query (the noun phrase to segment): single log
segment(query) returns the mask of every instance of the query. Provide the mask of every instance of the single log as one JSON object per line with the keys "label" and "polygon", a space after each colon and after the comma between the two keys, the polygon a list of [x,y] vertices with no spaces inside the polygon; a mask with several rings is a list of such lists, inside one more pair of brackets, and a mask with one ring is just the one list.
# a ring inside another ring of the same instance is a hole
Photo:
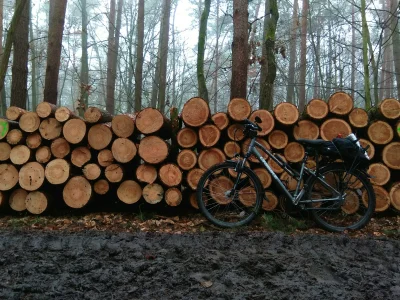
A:
{"label": "single log", "polygon": [[100,177],[101,173],[101,169],[100,166],[94,163],[89,163],[84,166],[82,172],[86,179],[91,180],[91,181],[96,180]]}
{"label": "single log", "polygon": [[277,149],[284,149],[288,143],[288,136],[284,131],[280,130],[274,130],[269,134],[268,138],[268,142],[272,148]]}
{"label": "single log", "polygon": [[224,148],[224,152],[227,157],[231,158],[238,154],[240,154],[241,150],[241,148],[239,144],[234,141],[229,141],[225,143]]}
{"label": "single log", "polygon": [[[376,201],[375,213],[376,212],[382,212],[389,208],[391,201],[390,203],[390,198],[389,194],[383,187],[375,185],[373,185],[373,189],[375,193]],[[368,206],[367,198],[367,194],[366,190],[364,190],[362,195],[362,199],[364,206]]]}
{"label": "single log", "polygon": [[244,128],[242,124],[236,123],[235,123],[227,127],[227,134],[229,138],[230,139],[234,141],[240,141],[244,139],[245,137],[244,133],[243,132]]}
{"label": "single log", "polygon": [[274,109],[274,116],[276,120],[280,123],[284,125],[292,125],[296,123],[298,121],[299,117],[299,112],[296,106],[295,105],[288,102],[282,102],[278,104],[277,104]]}
{"label": "single log", "polygon": [[197,188],[198,183],[201,177],[204,173],[205,171],[199,168],[194,168],[189,171],[186,178],[187,183],[192,190],[196,190]]}
{"label": "single log", "polygon": [[184,104],[181,115],[183,121],[187,126],[194,127],[200,127],[208,121],[210,117],[210,109],[208,104],[203,98],[195,97],[190,99]]}
{"label": "single log", "polygon": [[393,142],[385,146],[382,153],[382,158],[384,163],[390,168],[396,170],[400,170],[400,142]]}
{"label": "single log", "polygon": [[0,193],[0,208],[3,208],[5,205],[6,207],[6,205],[8,198],[6,194],[7,193],[2,192],[1,190]]}
{"label": "single log", "polygon": [[79,118],[75,113],[71,111],[68,107],[63,106],[56,109],[54,117],[60,122],[63,123],[71,119],[74,119]]}
{"label": "single log", "polygon": [[175,164],[171,163],[170,163],[163,165],[159,170],[159,177],[161,181],[165,186],[169,187],[173,187],[177,186],[181,183],[182,179],[182,172],[179,167]]}
{"label": "single log", "polygon": [[192,207],[198,210],[199,209],[197,201],[197,196],[196,192],[192,192],[189,197],[189,201]]}
{"label": "single log", "polygon": [[54,157],[59,158],[63,158],[67,156],[70,152],[70,145],[66,139],[62,138],[58,138],[54,140],[53,140],[50,146],[51,151]]}
{"label": "single log", "polygon": [[397,182],[391,186],[389,193],[390,199],[390,201],[392,205],[395,209],[400,211],[400,182]]}
{"label": "single log", "polygon": [[162,201],[164,194],[164,190],[162,186],[158,184],[154,183],[153,184],[149,184],[144,187],[143,190],[143,197],[147,203],[152,204],[156,204]]}
{"label": "single log", "polygon": [[107,194],[110,188],[109,183],[107,180],[103,179],[99,179],[94,183],[93,188],[94,192],[99,195],[103,195]]}
{"label": "single log", "polygon": [[157,133],[157,135],[163,137],[161,138],[167,139],[171,137],[172,130],[170,121],[157,109],[149,107],[143,109],[137,114],[135,122],[136,122],[136,128],[143,134],[147,135]]}
{"label": "single log", "polygon": [[246,99],[238,98],[234,98],[229,102],[227,110],[229,117],[233,120],[237,122],[243,121],[249,117],[251,113],[251,108],[250,104]]}
{"label": "single log", "polygon": [[373,158],[375,154],[375,148],[373,144],[369,141],[365,139],[359,139],[359,141],[362,147],[365,148],[368,146],[367,153],[370,159],[374,159]]}
{"label": "single log", "polygon": [[11,150],[11,146],[8,143],[4,142],[0,142],[0,162],[7,161],[10,157]]}
{"label": "single log", "polygon": [[[218,177],[211,179],[208,186],[209,187],[210,195],[217,203],[224,205],[228,204],[233,200],[229,197],[226,197],[224,192],[233,188],[234,184],[232,180],[225,176],[218,176]],[[245,192],[243,189],[241,192]]]}
{"label": "single log", "polygon": [[[242,144],[242,151],[243,155],[246,155],[248,151],[248,150],[251,140],[252,139],[248,138]],[[262,145],[262,146],[268,150],[272,149],[271,148],[267,141],[262,138],[256,138],[256,141]],[[256,148],[264,159],[268,159],[268,155],[262,150],[257,145]],[[253,155],[252,154],[249,158],[250,161],[255,163],[259,163],[259,162],[255,156]]]}
{"label": "single log", "polygon": [[35,153],[35,157],[36,161],[42,164],[45,164],[49,162],[51,158],[52,155],[50,147],[46,146],[42,146],[38,148]]}
{"label": "single log", "polygon": [[352,97],[348,94],[344,92],[340,91],[331,95],[328,101],[329,111],[337,115],[346,115],[350,113],[353,108],[354,105]]}
{"label": "single log", "polygon": [[133,204],[139,201],[142,195],[142,189],[140,185],[136,182],[132,180],[124,180],[119,186],[117,190],[118,199],[127,204]]}
{"label": "single log", "polygon": [[198,140],[198,136],[196,131],[190,128],[186,127],[179,130],[176,138],[178,143],[181,148],[191,148],[195,146],[197,144]]}
{"label": "single log", "polygon": [[177,159],[177,163],[179,167],[183,170],[187,171],[193,168],[194,168],[197,163],[197,154],[193,151],[189,149],[184,149],[178,154]]}
{"label": "single log", "polygon": [[22,131],[19,129],[16,128],[9,131],[6,138],[7,142],[11,145],[17,145],[23,143],[25,139],[24,140],[24,135]]}
{"label": "single log", "polygon": [[296,142],[291,142],[285,147],[284,151],[284,155],[287,160],[287,161],[295,163],[298,162],[300,162],[303,158],[305,154],[305,150],[303,146],[300,143]]}
{"label": "single log", "polygon": [[152,183],[154,183],[157,178],[158,174],[157,175],[157,170],[153,165],[147,164],[140,164],[136,170],[136,178],[137,178],[139,182],[151,184]]}
{"label": "single log", "polygon": [[182,199],[182,193],[178,188],[174,187],[173,187],[166,190],[164,195],[166,203],[170,206],[174,206],[173,207],[177,206],[181,203]]}
{"label": "single log", "polygon": [[39,129],[40,123],[41,122],[39,117],[36,112],[26,112],[20,117],[19,122],[19,127],[24,131],[30,133],[35,131]]}
{"label": "single log", "polygon": [[114,183],[121,182],[123,178],[124,174],[124,170],[122,168],[119,164],[112,164],[108,166],[107,166],[105,170],[105,176],[109,182]]}
{"label": "single log", "polygon": [[27,211],[28,211],[33,214],[37,215],[41,214],[47,210],[50,204],[50,199],[44,192],[40,191],[34,191],[27,194],[26,198],[25,203]]}
{"label": "single log", "polygon": [[111,122],[113,117],[111,114],[106,111],[100,109],[96,107],[88,107],[84,113],[84,119],[89,123],[100,123]]}
{"label": "single log", "polygon": [[20,187],[28,191],[33,191],[38,189],[43,185],[45,177],[45,171],[43,167],[40,163],[36,162],[29,162],[23,166],[22,167],[19,172],[19,183]]}
{"label": "single log", "polygon": [[272,182],[272,178],[271,176],[265,168],[257,168],[253,170],[259,178],[261,182],[264,189],[268,188],[271,184]]}
{"label": "single log", "polygon": [[201,169],[206,170],[215,165],[222,162],[226,159],[225,155],[220,149],[216,148],[212,148],[201,151],[201,152],[198,158],[198,164]]}
{"label": "single log", "polygon": [[315,120],[321,120],[325,118],[328,114],[329,113],[329,109],[328,104],[324,101],[320,99],[313,99],[307,104],[306,108],[306,112],[309,117]]}
{"label": "single log", "polygon": [[57,106],[54,104],[48,102],[42,101],[44,102],[39,103],[36,108],[36,112],[40,118],[47,118],[50,116],[54,116],[55,113],[57,109]]}
{"label": "single log", "polygon": [[25,203],[28,192],[25,190],[21,188],[18,188],[11,193],[9,199],[9,204],[12,210],[20,212],[26,210],[26,203]]}
{"label": "single log", "polygon": [[200,127],[198,132],[199,136],[200,143],[205,147],[212,147],[216,145],[220,139],[221,135],[221,133],[217,126],[209,124]]}
{"label": "single log", "polygon": [[61,133],[63,127],[61,123],[54,118],[47,118],[41,121],[39,128],[39,131],[42,137],[47,140],[54,140],[54,139],[59,137]]}
{"label": "single log", "polygon": [[15,106],[10,106],[6,111],[6,115],[7,119],[14,121],[18,121],[21,116],[25,113],[26,113],[26,110],[23,109]]}
{"label": "single log", "polygon": [[105,124],[99,123],[101,124],[96,124],[91,127],[88,132],[88,142],[91,147],[96,150],[101,150],[105,148],[111,143],[112,137],[112,132],[109,126]]}
{"label": "single log", "polygon": [[278,198],[273,192],[268,190],[269,191],[265,191],[265,198],[263,201],[262,205],[262,209],[266,211],[272,211],[277,207],[278,203]]}
{"label": "single log", "polygon": [[85,146],[81,146],[74,149],[73,150],[71,153],[71,163],[75,166],[80,168],[91,160],[92,155],[89,148]]}
{"label": "single log", "polygon": [[119,137],[122,138],[126,138],[130,137],[134,133],[135,125],[135,116],[130,114],[125,114],[121,115],[118,115],[114,116],[111,122],[111,128],[114,134]]}
{"label": "single log", "polygon": [[103,149],[98,153],[97,158],[99,165],[103,167],[106,167],[110,165],[114,162],[114,158],[111,150],[107,149]]}
{"label": "single log", "polygon": [[30,149],[25,145],[17,145],[11,149],[10,155],[10,159],[13,164],[18,165],[22,165],[26,163],[30,160],[32,154]]}
{"label": "single log", "polygon": [[255,118],[258,116],[262,121],[259,125],[260,126],[262,130],[257,132],[258,136],[265,136],[270,133],[273,129],[275,125],[275,121],[274,118],[270,112],[266,110],[260,109],[261,110],[256,110],[252,112],[249,118],[251,121],[255,122]]}
{"label": "single log", "polygon": [[[236,173],[233,169],[229,169],[229,173],[231,177],[237,178],[237,171]],[[249,168],[250,168],[250,162],[248,160],[245,162],[245,166]],[[244,158],[241,157],[236,157],[231,160],[235,161],[240,160]],[[247,176],[246,174],[242,173],[241,178],[246,178]]]}
{"label": "single log", "polygon": [[341,207],[342,211],[347,214],[353,214],[357,212],[360,206],[360,201],[359,196],[355,191],[351,190],[347,191],[346,190],[346,195],[345,200]]}
{"label": "single log", "polygon": [[352,132],[351,129],[350,125],[344,120],[336,118],[333,118],[325,120],[321,126],[320,131],[321,138],[325,140],[330,141],[338,136],[346,137],[347,136]]}
{"label": "single log", "polygon": [[136,145],[130,140],[126,138],[117,138],[117,139],[113,141],[111,149],[112,153],[113,156],[116,161],[122,163],[127,163],[133,160],[133,159],[136,155],[137,151]]}
{"label": "single log", "polygon": [[13,188],[18,182],[19,177],[18,170],[11,164],[0,164],[0,191],[7,191]]}
{"label": "single log", "polygon": [[[283,172],[284,170],[274,161],[270,158],[269,157],[268,163],[273,171],[277,174],[279,174]],[[283,155],[279,154],[275,154],[275,156],[279,156],[282,161],[287,162],[286,158]]]}
{"label": "single log", "polygon": [[353,127],[358,128],[363,128],[367,126],[369,121],[369,117],[367,112],[364,109],[360,108],[354,108],[350,113],[348,117],[349,118],[349,122]]}
{"label": "single log", "polygon": [[26,145],[31,149],[36,149],[40,146],[42,142],[42,138],[39,132],[32,132],[34,133],[30,133],[26,138]]}
{"label": "single log", "polygon": [[385,164],[379,163],[374,163],[369,166],[367,173],[371,176],[370,182],[373,184],[382,186],[389,182],[391,175],[389,168],[384,165]]}
{"label": "single log", "polygon": [[313,122],[309,120],[300,120],[293,128],[293,135],[295,139],[311,139],[316,140],[319,136],[319,127]]}
{"label": "single log", "polygon": [[65,122],[64,126],[63,127],[63,135],[66,140],[70,143],[73,144],[77,144],[81,142],[82,142],[86,135],[86,125],[84,121],[80,119],[76,118],[78,119],[71,119]]}
{"label": "single log", "polygon": [[392,98],[388,98],[383,100],[378,104],[378,109],[381,115],[388,119],[393,120],[400,118],[400,101],[396,99]]}
{"label": "single log", "polygon": [[138,152],[140,157],[146,162],[152,164],[157,164],[163,162],[168,156],[169,152],[169,148],[167,143],[158,136],[147,136],[140,141]]}
{"label": "single log", "polygon": [[[292,191],[296,189],[297,183],[298,181],[294,178],[290,176],[287,172],[283,172],[280,176],[280,179],[282,182],[286,187],[289,191]],[[300,185],[300,189],[303,185],[303,180]]]}
{"label": "single log", "polygon": [[218,112],[214,114],[213,114],[211,118],[215,126],[217,126],[221,131],[227,128],[229,124],[229,119],[227,113],[223,112]]}
{"label": "single log", "polygon": [[374,121],[368,128],[368,134],[369,140],[378,145],[385,145],[392,141],[392,140],[394,136],[393,130],[389,124],[387,122],[383,121]]}
{"label": "single log", "polygon": [[63,190],[63,197],[64,201],[69,207],[74,208],[82,208],[88,203],[92,196],[92,187],[89,182],[85,177],[81,176],[75,176],[68,180]]}
{"label": "single log", "polygon": [[68,179],[70,175],[70,166],[68,162],[66,160],[62,159],[55,159],[53,160],[52,160],[46,165],[45,170],[45,176],[48,182],[54,185],[61,184],[65,183]]}

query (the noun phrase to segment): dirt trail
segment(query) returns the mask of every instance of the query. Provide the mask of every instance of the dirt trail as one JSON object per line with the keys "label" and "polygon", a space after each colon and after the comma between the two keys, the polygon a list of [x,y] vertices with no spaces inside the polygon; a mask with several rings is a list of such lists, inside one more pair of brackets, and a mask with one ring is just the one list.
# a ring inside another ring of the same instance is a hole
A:
{"label": "dirt trail", "polygon": [[73,233],[61,232],[0,231],[0,299],[288,299],[400,299],[400,241],[386,238],[376,239],[352,239],[344,235],[327,236],[315,235],[288,236],[281,233],[212,232],[196,234],[116,233],[97,232],[93,231]]}

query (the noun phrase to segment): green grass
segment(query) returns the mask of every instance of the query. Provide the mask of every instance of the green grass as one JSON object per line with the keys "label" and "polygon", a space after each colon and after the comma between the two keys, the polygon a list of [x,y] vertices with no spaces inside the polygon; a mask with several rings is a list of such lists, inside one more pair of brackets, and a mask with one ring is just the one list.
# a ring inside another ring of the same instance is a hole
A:
{"label": "green grass", "polygon": [[285,214],[285,216],[284,217],[278,214],[265,213],[262,215],[261,222],[265,228],[275,231],[281,231],[285,233],[292,233],[296,231],[297,229],[302,230],[304,230],[308,228],[308,226],[304,220],[297,219]]}

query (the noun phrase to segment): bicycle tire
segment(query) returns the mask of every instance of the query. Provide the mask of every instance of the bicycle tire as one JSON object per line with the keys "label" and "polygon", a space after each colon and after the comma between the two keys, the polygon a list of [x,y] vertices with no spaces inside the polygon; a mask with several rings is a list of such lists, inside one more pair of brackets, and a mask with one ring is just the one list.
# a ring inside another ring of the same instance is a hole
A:
{"label": "bicycle tire", "polygon": [[[370,220],[375,210],[375,194],[367,176],[361,170],[347,170],[343,164],[337,163],[333,163],[321,168],[320,173],[330,185],[340,192],[341,195],[345,194],[341,201],[332,201],[326,200],[321,202],[308,204],[307,206],[310,211],[313,218],[318,225],[327,230],[333,232],[342,232],[346,230],[357,230],[363,228]],[[333,193],[321,184],[319,180],[314,177],[310,177],[306,183],[307,187],[306,197],[311,200],[322,199],[326,199],[334,197]]]}
{"label": "bicycle tire", "polygon": [[226,161],[210,168],[203,174],[198,183],[197,190],[197,200],[199,208],[203,215],[212,223],[220,227],[231,228],[242,226],[251,222],[256,216],[260,209],[263,199],[263,189],[260,181],[256,174],[248,167],[244,167],[240,180],[239,189],[235,190],[233,195],[226,194],[233,190],[234,183],[237,177],[234,170],[238,162]]}

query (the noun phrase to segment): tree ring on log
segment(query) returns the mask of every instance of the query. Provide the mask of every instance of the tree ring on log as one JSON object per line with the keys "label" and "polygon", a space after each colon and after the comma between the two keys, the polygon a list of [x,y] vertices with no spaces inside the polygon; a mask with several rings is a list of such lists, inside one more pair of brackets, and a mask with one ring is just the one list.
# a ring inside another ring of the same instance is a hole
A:
{"label": "tree ring on log", "polygon": [[6,191],[11,189],[18,183],[19,177],[18,170],[11,164],[0,164],[0,191]]}
{"label": "tree ring on log", "polygon": [[26,145],[31,149],[36,149],[40,146],[42,141],[42,137],[41,137],[40,133],[36,132],[32,133],[30,133],[26,138]]}
{"label": "tree ring on log", "polygon": [[143,197],[147,203],[154,204],[161,202],[164,196],[164,190],[161,185],[154,183],[153,184],[149,184],[144,187],[143,190]]}
{"label": "tree ring on log", "polygon": [[19,125],[22,130],[29,133],[38,130],[40,125],[40,119],[36,112],[27,112],[23,114],[19,120]]}
{"label": "tree ring on log", "polygon": [[173,206],[173,207],[177,206],[181,203],[182,199],[182,194],[181,192],[178,188],[174,187],[173,187],[166,190],[164,195],[166,202],[169,206]]}
{"label": "tree ring on log", "polygon": [[136,127],[141,133],[146,135],[154,133],[158,131],[163,127],[165,120],[165,118],[163,114],[157,109],[150,107],[142,109],[137,115],[136,118]]}
{"label": "tree ring on log", "polygon": [[400,142],[393,142],[385,146],[382,153],[383,160],[386,165],[387,166],[392,169],[396,170],[400,170]]}
{"label": "tree ring on log", "polygon": [[352,97],[348,94],[344,92],[340,91],[331,95],[328,101],[329,111],[335,114],[340,115],[346,115],[350,113],[353,108],[354,105]]}
{"label": "tree ring on log", "polygon": [[63,158],[67,156],[70,152],[70,144],[63,138],[58,138],[54,140],[53,141],[50,146],[51,151],[53,155],[57,158]]}
{"label": "tree ring on log", "polygon": [[297,122],[299,118],[299,112],[297,108],[294,104],[287,102],[282,102],[278,104],[277,104],[274,110],[274,116],[277,121],[282,124],[287,125],[291,125]]}
{"label": "tree ring on log", "polygon": [[364,109],[360,108],[355,108],[350,112],[349,117],[349,122],[353,127],[358,128],[363,128],[367,126],[368,124],[369,118],[368,114]]}
{"label": "tree ring on log", "polygon": [[210,117],[210,111],[208,103],[204,99],[197,97],[195,97],[188,100],[184,105],[182,111],[182,119],[184,123],[188,126],[195,127],[199,127],[203,125]]}
{"label": "tree ring on log", "polygon": [[11,147],[8,143],[4,142],[0,142],[0,161],[5,161],[9,159],[10,157]]}
{"label": "tree ring on log", "polygon": [[112,132],[109,126],[105,125],[107,124],[96,124],[92,126],[89,130],[88,135],[88,140],[89,144],[93,149],[97,150],[101,150],[107,147],[110,143],[112,139]]}
{"label": "tree ring on log", "polygon": [[114,116],[111,123],[111,127],[114,134],[121,138],[126,138],[130,137],[133,133],[135,128],[135,122],[131,115],[117,115],[115,116]]}
{"label": "tree ring on log", "polygon": [[390,125],[386,122],[382,121],[374,121],[368,128],[368,136],[371,141],[376,144],[381,145],[385,145],[392,141],[394,135],[393,130]]}
{"label": "tree ring on log", "polygon": [[39,189],[43,184],[45,177],[45,172],[43,167],[40,163],[36,162],[29,162],[22,167],[19,172],[19,185],[24,189],[28,191],[33,191]]}
{"label": "tree ring on log", "polygon": [[382,186],[389,182],[391,175],[390,171],[387,166],[381,163],[374,163],[369,166],[367,173],[371,176],[370,180],[372,184],[378,185]]}
{"label": "tree ring on log", "polygon": [[35,158],[37,162],[44,164],[48,163],[50,160],[52,155],[50,147],[46,146],[42,146],[38,148],[35,153]]}
{"label": "tree ring on log", "polygon": [[28,162],[31,156],[31,151],[27,146],[23,145],[17,145],[11,149],[10,155],[10,159],[13,164],[18,165],[22,165]]}
{"label": "tree ring on log", "polygon": [[378,106],[379,112],[386,118],[391,120],[398,119],[400,116],[400,101],[396,99],[392,98],[388,98],[383,100],[378,104]]}
{"label": "tree ring on log", "polygon": [[272,211],[277,207],[278,203],[278,199],[276,195],[271,191],[265,191],[265,198],[267,199],[264,199],[262,205],[262,209],[266,211]]}
{"label": "tree ring on log", "polygon": [[157,169],[152,165],[144,163],[139,165],[136,171],[136,178],[141,182],[147,183],[149,184],[154,183],[157,178]]}
{"label": "tree ring on log", "polygon": [[320,133],[321,137],[325,140],[330,141],[334,138],[335,138],[339,135],[343,136],[344,137],[348,136],[352,131],[350,125],[345,121],[341,119],[333,118],[332,119],[328,119],[321,124]]}
{"label": "tree ring on log", "polygon": [[258,117],[263,121],[258,125],[260,126],[262,130],[257,132],[258,137],[259,136],[265,136],[270,133],[273,129],[275,125],[274,117],[272,115],[268,110],[260,109],[252,112],[249,118],[251,121],[255,122],[255,118]]}
{"label": "tree ring on log", "polygon": [[19,212],[26,210],[26,198],[28,194],[29,193],[25,190],[21,188],[17,188],[19,189],[14,190],[9,197],[9,204],[12,209]]}
{"label": "tree ring on log", "polygon": [[38,214],[36,215],[43,213],[48,207],[48,199],[46,195],[43,192],[39,191],[34,191],[27,194],[25,202],[26,208],[29,212],[33,214]]}
{"label": "tree ring on log", "polygon": [[204,170],[206,170],[215,165],[219,163],[221,163],[226,159],[225,155],[220,149],[216,148],[212,148],[204,150],[200,153],[198,160],[199,167]]}
{"label": "tree ring on log", "polygon": [[265,189],[271,186],[272,180],[271,176],[269,173],[265,168],[257,168],[253,170],[260,180],[264,189]]}
{"label": "tree ring on log", "polygon": [[90,184],[86,178],[82,176],[76,176],[69,179],[63,190],[63,197],[64,201],[69,207],[74,208],[82,208],[88,203],[91,198],[92,194],[92,188]]}
{"label": "tree ring on log", "polygon": [[126,180],[120,184],[117,190],[117,195],[119,199],[123,202],[127,204],[133,204],[139,201],[142,195],[142,189],[138,183],[132,180]]}
{"label": "tree ring on log", "polygon": [[190,169],[194,168],[197,163],[197,156],[195,152],[191,150],[187,149],[183,149],[178,155],[177,158],[177,162],[180,168],[186,171],[190,170]]}
{"label": "tree ring on log", "polygon": [[187,182],[189,186],[192,190],[196,190],[197,188],[198,183],[201,177],[205,172],[205,171],[199,168],[194,168],[189,171],[187,175]]}
{"label": "tree ring on log", "polygon": [[390,194],[390,200],[392,205],[395,209],[400,211],[400,182],[398,182],[394,184],[390,189],[389,196]]}
{"label": "tree ring on log", "polygon": [[300,143],[296,142],[291,142],[285,147],[284,151],[284,155],[285,157],[288,161],[293,163],[300,162],[303,158],[305,154],[305,152],[304,148]]}
{"label": "tree ring on log", "polygon": [[313,99],[307,104],[306,108],[306,112],[309,117],[316,120],[321,120],[325,118],[328,114],[329,113],[329,109],[328,104],[324,101],[320,99]]}
{"label": "tree ring on log", "polygon": [[199,133],[199,139],[202,145],[206,147],[211,147],[217,144],[220,139],[221,133],[217,126],[211,124],[207,124],[200,127],[199,130],[198,135]]}
{"label": "tree ring on log", "polygon": [[243,130],[244,129],[243,125],[238,123],[233,123],[235,124],[230,125],[227,130],[227,134],[230,139],[236,141],[240,141],[244,139],[245,137]]}
{"label": "tree ring on log", "polygon": [[126,138],[118,138],[113,142],[112,147],[112,153],[115,160],[121,163],[127,163],[131,161],[136,156],[137,150],[136,145],[130,140]]}
{"label": "tree ring on log", "polygon": [[229,124],[229,119],[226,113],[224,112],[218,112],[212,115],[212,120],[214,123],[221,131],[227,128]]}
{"label": "tree ring on log", "polygon": [[180,147],[185,148],[190,148],[194,147],[197,144],[198,140],[197,132],[192,129],[187,127],[186,128],[182,128],[182,129],[178,131],[177,136],[177,141]]}
{"label": "tree ring on log", "polygon": [[284,149],[288,143],[288,136],[284,131],[280,130],[274,130],[269,134],[268,139],[268,141],[272,148],[273,147],[275,149]]}
{"label": "tree ring on log", "polygon": [[70,119],[64,124],[63,129],[63,135],[66,140],[70,143],[73,144],[77,144],[81,142],[84,138],[86,135],[86,124],[83,120],[79,119]]}
{"label": "tree ring on log", "polygon": [[359,141],[362,147],[365,148],[368,146],[367,153],[370,159],[372,160],[375,154],[375,148],[373,144],[369,141],[365,139],[359,139]]}
{"label": "tree ring on log", "polygon": [[341,207],[342,211],[346,213],[347,214],[353,214],[357,212],[359,208],[360,204],[360,200],[358,195],[355,191],[349,190],[347,191],[346,192],[346,196],[344,200],[344,202]]}
{"label": "tree ring on log", "polygon": [[[389,208],[390,204],[390,198],[389,194],[383,187],[375,185],[373,185],[373,191],[374,189],[376,199],[376,203],[375,212],[382,212]],[[362,199],[364,206],[368,207],[367,194],[366,190],[364,190],[362,195]]]}
{"label": "tree ring on log", "polygon": [[[246,155],[248,151],[248,150],[251,140],[252,139],[248,138],[242,144],[242,151],[243,155]],[[257,137],[256,140],[259,143],[265,148],[268,150],[272,149],[271,148],[267,141],[265,139]],[[256,146],[256,148],[264,159],[267,159],[268,157],[268,156],[264,151],[259,148],[261,147]],[[252,154],[249,158],[249,161],[256,163],[260,163],[257,158],[253,155]]]}
{"label": "tree ring on log", "polygon": [[114,162],[114,158],[111,150],[107,149],[100,150],[97,157],[99,165],[103,167],[106,167],[110,165]]}
{"label": "tree ring on log", "polygon": [[91,157],[91,153],[89,148],[85,146],[74,148],[71,154],[71,163],[75,166],[76,166],[80,168],[88,162],[90,161]]}
{"label": "tree ring on log", "polygon": [[296,124],[294,125],[293,130],[293,135],[295,139],[310,139],[314,140],[318,138],[319,134],[319,128],[314,122],[307,120],[301,120]]}
{"label": "tree ring on log", "polygon": [[235,121],[243,121],[249,117],[251,113],[251,108],[250,104],[246,99],[240,98],[233,98],[228,104],[228,109],[227,107],[228,115]]}

